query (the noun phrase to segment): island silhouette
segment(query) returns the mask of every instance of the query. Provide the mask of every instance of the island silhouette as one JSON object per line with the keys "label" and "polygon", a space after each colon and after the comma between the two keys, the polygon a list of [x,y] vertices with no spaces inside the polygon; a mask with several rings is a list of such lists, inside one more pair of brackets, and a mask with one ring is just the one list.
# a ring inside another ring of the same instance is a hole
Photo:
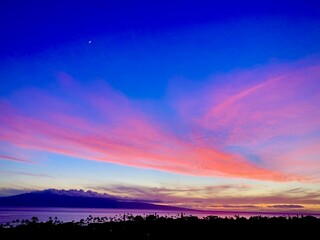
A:
{"label": "island silhouette", "polygon": [[179,211],[186,211],[190,209],[171,206],[159,204],[152,203],[148,203],[147,200],[132,199],[120,198],[112,196],[105,194],[101,194],[93,191],[73,190],[67,190],[48,189],[40,191],[35,191],[12,196],[4,197],[0,197],[0,207],[53,207],[76,208],[101,208],[124,209],[145,209],[156,210]]}

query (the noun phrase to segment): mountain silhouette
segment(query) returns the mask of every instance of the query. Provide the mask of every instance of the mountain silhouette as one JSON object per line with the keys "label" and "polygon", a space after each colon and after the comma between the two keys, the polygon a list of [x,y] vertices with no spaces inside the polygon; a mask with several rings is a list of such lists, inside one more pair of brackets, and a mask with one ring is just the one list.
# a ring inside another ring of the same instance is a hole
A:
{"label": "mountain silhouette", "polygon": [[182,208],[164,205],[149,203],[142,200],[129,199],[125,199],[119,198],[105,194],[102,194],[91,191],[86,192],[82,190],[66,190],[46,189],[48,190],[37,191],[6,197],[0,197],[0,206],[3,207],[57,207],[80,208],[111,208],[115,209],[119,208],[124,209],[141,209],[178,211],[189,210],[185,208]]}

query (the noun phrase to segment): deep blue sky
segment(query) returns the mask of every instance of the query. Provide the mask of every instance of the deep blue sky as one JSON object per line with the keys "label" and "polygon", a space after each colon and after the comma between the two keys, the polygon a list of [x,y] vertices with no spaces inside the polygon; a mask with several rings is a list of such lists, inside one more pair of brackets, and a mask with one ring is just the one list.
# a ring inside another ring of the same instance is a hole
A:
{"label": "deep blue sky", "polygon": [[57,47],[62,44],[82,38],[90,38],[94,36],[108,36],[127,31],[134,31],[138,33],[151,32],[161,29],[169,29],[191,25],[198,25],[215,22],[222,22],[242,18],[255,17],[260,19],[272,16],[277,17],[286,17],[299,22],[305,18],[319,18],[320,13],[318,1],[193,1],[80,1],[29,1],[3,0],[1,4],[0,14],[2,35],[1,42],[1,56],[16,54],[28,54],[52,47]]}
{"label": "deep blue sky", "polygon": [[[102,78],[108,80],[111,85],[131,96],[158,98],[162,96],[170,78],[179,77],[195,80],[204,78],[211,74],[268,62],[272,59],[297,59],[320,51],[319,21],[320,15],[317,1],[211,1],[27,1],[6,1],[1,1],[0,16],[1,28],[0,51],[0,62],[6,64],[21,58],[29,62],[28,57],[37,57],[48,62],[51,68],[54,61],[56,70],[66,71],[73,76],[84,81],[94,78]],[[7,89],[1,88],[2,93],[19,86],[21,81],[3,80]],[[27,63],[19,72],[29,72],[40,67]],[[23,80],[24,85],[37,83],[37,76]],[[93,46],[84,46],[91,40]],[[134,76],[136,80],[132,81],[130,76]]]}

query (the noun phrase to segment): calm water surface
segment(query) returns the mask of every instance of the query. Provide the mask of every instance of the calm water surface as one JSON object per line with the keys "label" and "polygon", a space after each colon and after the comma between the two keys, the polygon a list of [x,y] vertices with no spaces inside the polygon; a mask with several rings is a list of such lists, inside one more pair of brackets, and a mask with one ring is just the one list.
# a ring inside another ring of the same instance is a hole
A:
{"label": "calm water surface", "polygon": [[[21,220],[24,219],[30,219],[35,216],[41,221],[47,221],[50,217],[54,218],[55,217],[64,222],[77,221],[84,219],[91,215],[94,217],[118,217],[124,214],[141,215],[157,214],[161,216],[167,216],[176,217],[182,212],[174,211],[144,210],[124,209],[79,208],[21,208],[8,207],[4,208],[0,208],[0,224],[10,222],[17,219]],[[277,213],[273,212],[265,213],[241,212],[232,212],[212,211],[208,212],[190,211],[185,211],[184,214],[197,216],[200,218],[205,217],[211,215],[222,217],[234,217],[235,215],[239,215],[244,217],[257,216],[296,216],[298,213]],[[304,214],[305,215],[312,215],[320,218],[320,214]]]}

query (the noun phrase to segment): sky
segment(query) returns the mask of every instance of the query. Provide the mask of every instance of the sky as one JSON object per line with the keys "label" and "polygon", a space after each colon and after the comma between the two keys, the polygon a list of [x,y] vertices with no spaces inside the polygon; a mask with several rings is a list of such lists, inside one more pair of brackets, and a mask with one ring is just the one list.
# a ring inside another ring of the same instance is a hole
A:
{"label": "sky", "polygon": [[320,5],[315,1],[216,1],[67,1],[26,2],[5,0],[0,3],[0,20],[2,35],[0,44],[0,197],[48,188],[91,190],[116,196],[200,209],[216,210],[293,211],[320,211]]}

